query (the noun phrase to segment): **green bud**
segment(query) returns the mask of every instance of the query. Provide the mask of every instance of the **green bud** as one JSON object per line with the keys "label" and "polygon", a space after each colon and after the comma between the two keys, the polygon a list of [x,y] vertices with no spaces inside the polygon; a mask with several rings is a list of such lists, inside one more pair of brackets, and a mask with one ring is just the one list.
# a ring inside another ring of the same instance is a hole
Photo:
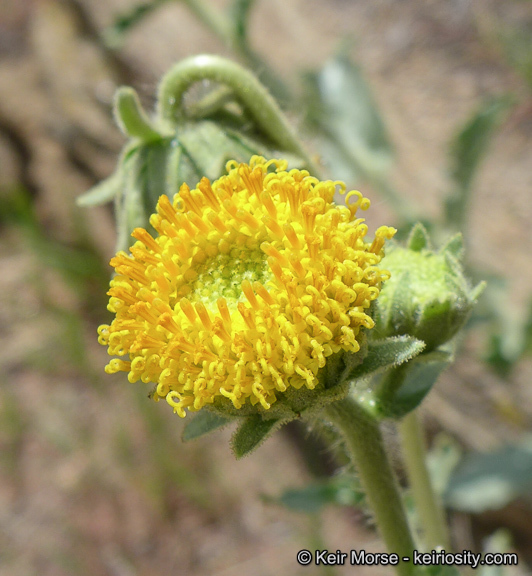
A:
{"label": "green bud", "polygon": [[463,248],[461,235],[454,236],[438,251],[432,250],[427,234],[422,225],[417,224],[412,231],[405,247],[391,244],[386,255],[381,264],[391,272],[391,277],[385,284],[376,302],[375,318],[376,326],[373,335],[378,338],[402,335],[410,335],[426,343],[425,353],[433,350],[453,338],[466,322],[477,299],[484,287],[484,282],[473,289],[464,275],[462,266]]}

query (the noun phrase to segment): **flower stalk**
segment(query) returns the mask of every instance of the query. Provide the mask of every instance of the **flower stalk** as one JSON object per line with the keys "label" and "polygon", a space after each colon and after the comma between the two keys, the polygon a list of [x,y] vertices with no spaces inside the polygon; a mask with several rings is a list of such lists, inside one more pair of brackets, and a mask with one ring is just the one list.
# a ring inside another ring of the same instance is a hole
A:
{"label": "flower stalk", "polygon": [[416,511],[419,517],[424,534],[426,552],[441,547],[446,550],[450,550],[450,541],[443,508],[431,482],[426,463],[426,449],[422,426],[416,409],[408,414],[399,422],[398,427],[403,457],[414,500]]}
{"label": "flower stalk", "polygon": [[378,421],[355,401],[350,396],[325,408],[325,414],[342,433],[353,460],[357,468],[360,479],[375,516],[380,533],[390,553],[397,553],[400,559],[395,571],[401,576],[410,576],[415,573],[412,562],[403,562],[402,557],[412,558],[412,552],[416,548],[408,524],[397,483],[386,453]]}
{"label": "flower stalk", "polygon": [[159,88],[159,115],[162,120],[172,123],[183,119],[184,111],[182,104],[182,99],[185,93],[192,84],[199,81],[211,80],[231,88],[240,101],[251,114],[256,123],[271,140],[281,149],[294,154],[303,159],[310,172],[318,176],[319,170],[310,158],[299,140],[286,120],[278,104],[252,73],[232,61],[213,55],[200,55],[185,59],[174,66],[163,78]]}

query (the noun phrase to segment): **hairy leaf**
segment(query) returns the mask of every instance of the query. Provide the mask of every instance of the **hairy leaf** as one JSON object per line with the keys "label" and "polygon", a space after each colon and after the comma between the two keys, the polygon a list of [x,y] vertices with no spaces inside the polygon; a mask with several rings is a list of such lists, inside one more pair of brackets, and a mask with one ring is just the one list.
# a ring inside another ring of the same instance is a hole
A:
{"label": "hairy leaf", "polygon": [[353,368],[348,375],[343,376],[347,379],[355,379],[364,377],[370,374],[376,373],[401,364],[411,359],[419,354],[425,347],[425,343],[411,336],[404,335],[368,342],[368,351],[362,363]]}
{"label": "hairy leaf", "polygon": [[196,415],[191,418],[191,420],[186,423],[182,436],[183,441],[187,441],[195,439],[214,431],[226,425],[231,420],[206,410],[202,410]]}
{"label": "hairy leaf", "polygon": [[237,459],[247,455],[257,448],[278,428],[282,425],[283,421],[276,419],[263,419],[261,415],[253,415],[244,419],[242,423],[238,428],[232,438],[232,449]]}
{"label": "hairy leaf", "polygon": [[449,506],[458,510],[477,513],[501,508],[521,496],[528,495],[532,489],[532,439],[528,437],[521,445],[509,445],[488,453],[473,453],[465,457],[452,475],[445,495],[445,499]]}

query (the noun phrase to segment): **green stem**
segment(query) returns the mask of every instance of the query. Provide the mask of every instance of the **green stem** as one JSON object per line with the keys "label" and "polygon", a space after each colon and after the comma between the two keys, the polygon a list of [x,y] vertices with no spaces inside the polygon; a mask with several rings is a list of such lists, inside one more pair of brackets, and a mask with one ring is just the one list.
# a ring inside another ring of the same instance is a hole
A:
{"label": "green stem", "polygon": [[230,87],[252,116],[257,124],[270,139],[283,150],[293,153],[304,160],[309,170],[315,175],[319,176],[319,171],[307,154],[299,140],[294,133],[276,102],[253,74],[236,63],[218,56],[210,55],[200,55],[185,59],[175,65],[163,78],[159,88],[159,116],[163,121],[175,123],[183,118],[182,98],[187,90],[193,83],[204,80],[210,80]]}
{"label": "green stem", "polygon": [[419,418],[416,411],[411,411],[398,425],[404,461],[412,490],[416,510],[424,530],[424,541],[429,551],[441,546],[446,550],[450,550],[450,542],[443,509],[431,483],[426,463],[426,450],[423,432]]}
{"label": "green stem", "polygon": [[379,426],[378,421],[363,408],[353,398],[348,398],[334,403],[325,408],[326,415],[342,432],[357,469],[363,487],[374,512],[381,535],[390,553],[398,554],[400,561],[396,567],[397,573],[401,576],[411,576],[415,573],[412,562],[402,562],[403,556],[412,559],[413,551],[416,547],[410,532],[397,483],[392,469],[388,460]]}
{"label": "green stem", "polygon": [[[200,22],[218,37],[221,41],[237,55],[248,68],[258,71],[261,80],[282,103],[291,101],[291,95],[287,86],[259,55],[253,51],[247,40],[247,36],[235,25],[235,19],[231,15],[227,16],[212,8],[210,4],[201,0],[183,0],[184,3]],[[247,20],[249,11],[253,3],[248,3],[244,19]],[[245,29],[247,24],[242,23]]]}

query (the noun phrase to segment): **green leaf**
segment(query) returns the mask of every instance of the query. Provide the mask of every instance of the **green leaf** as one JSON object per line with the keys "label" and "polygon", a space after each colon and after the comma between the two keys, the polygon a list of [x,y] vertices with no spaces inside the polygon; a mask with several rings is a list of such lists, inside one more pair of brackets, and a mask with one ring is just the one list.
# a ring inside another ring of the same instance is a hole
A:
{"label": "green leaf", "polygon": [[300,512],[310,514],[315,514],[321,511],[323,507],[328,505],[353,506],[359,506],[364,502],[365,496],[356,478],[342,476],[333,478],[325,482],[313,483],[300,488],[291,488],[286,490],[278,498],[265,497],[265,501],[279,504],[289,509]]}
{"label": "green leaf", "polygon": [[524,310],[509,298],[509,287],[492,285],[491,281],[486,292],[486,296],[483,300],[490,306],[492,315],[492,329],[486,359],[495,370],[503,377],[507,377],[527,351],[530,335],[530,310]]}
{"label": "green leaf", "polygon": [[[476,302],[480,297],[483,293],[487,287],[488,283],[486,281],[482,281],[472,288],[469,294],[469,298],[473,301]],[[531,311],[531,320],[532,318],[532,309]]]}
{"label": "green leaf", "polygon": [[532,438],[528,437],[524,442],[518,445],[509,445],[488,453],[472,453],[465,457],[456,469],[450,480],[445,496],[446,503],[452,508],[466,512],[479,513],[489,510],[500,509],[521,496],[529,495],[532,488]]}
{"label": "green leaf", "polygon": [[257,448],[277,429],[285,422],[279,419],[263,419],[261,415],[253,415],[246,418],[238,428],[232,438],[232,449],[237,459],[247,455]]}
{"label": "green leaf", "polygon": [[226,425],[231,420],[206,410],[202,410],[192,417],[190,421],[187,422],[183,431],[182,438],[183,441],[187,441],[195,439],[214,431]]}
{"label": "green leaf", "polygon": [[114,107],[115,120],[124,134],[134,138],[138,138],[145,142],[161,139],[164,136],[157,131],[143,109],[136,91],[130,87],[122,86],[115,92]]}
{"label": "green leaf", "polygon": [[427,231],[423,225],[419,222],[415,224],[410,233],[406,244],[409,249],[414,251],[419,252],[424,249],[431,249],[431,243]]}
{"label": "green leaf", "polygon": [[509,62],[528,84],[532,89],[532,40],[530,30],[529,19],[524,18],[521,27],[516,22],[512,25],[507,27],[501,26],[499,21],[497,24],[497,32],[507,59]]}
{"label": "green leaf", "polygon": [[104,204],[116,198],[121,189],[122,175],[118,169],[112,175],[95,186],[77,198],[76,201],[77,205],[83,207],[95,206]]}
{"label": "green leaf", "polygon": [[400,387],[396,388],[392,371],[384,376],[380,389],[375,392],[379,415],[384,418],[401,418],[419,406],[425,397],[437,381],[440,375],[449,365],[453,359],[453,354],[440,349],[420,356],[398,369],[405,372],[404,380]]}
{"label": "green leaf", "polygon": [[126,251],[132,243],[131,232],[137,227],[147,228],[149,215],[144,204],[144,192],[146,167],[143,162],[144,153],[141,146],[129,150],[124,155],[119,169],[123,175],[119,192],[115,199],[115,208],[117,228],[117,251],[122,250]]}
{"label": "green leaf", "polygon": [[463,237],[461,233],[458,233],[453,236],[440,248],[440,252],[443,252],[449,254],[456,260],[461,263],[464,255],[464,250]]}
{"label": "green leaf", "polygon": [[[137,185],[142,191],[142,200],[144,212],[148,217],[155,212],[156,207],[159,197],[163,194],[169,194],[167,187],[167,180],[166,176],[168,167],[168,158],[172,143],[171,139],[167,139],[152,142],[148,145],[143,146],[139,151],[139,163],[137,177],[139,179]],[[147,223],[142,227],[146,228]]]}
{"label": "green leaf", "polygon": [[425,343],[411,336],[403,335],[405,336],[390,337],[382,340],[370,341],[368,344],[368,351],[362,363],[354,367],[344,378],[351,380],[364,377],[370,374],[376,373],[401,364],[420,354],[425,347]]}
{"label": "green leaf", "polygon": [[341,53],[328,61],[319,73],[308,73],[305,77],[310,122],[323,131],[327,138],[327,147],[323,149],[326,164],[334,164],[339,178],[350,181],[367,174],[381,173],[390,167],[392,156],[392,148],[383,123],[371,92],[360,70],[345,53]]}
{"label": "green leaf", "polygon": [[233,33],[234,35],[233,40],[241,46],[247,46],[248,42],[248,32],[249,16],[255,2],[255,0],[233,0],[232,4],[230,7],[230,20],[233,25]]}
{"label": "green leaf", "polygon": [[440,496],[446,491],[452,474],[462,457],[462,450],[458,443],[452,438],[444,433],[439,433],[433,442],[432,447],[427,457],[427,464],[429,471],[432,484],[435,492]]}
{"label": "green leaf", "polygon": [[117,17],[112,25],[103,32],[103,35],[106,45],[114,49],[119,48],[123,43],[128,32],[143,21],[148,15],[168,0],[150,0],[152,1],[139,3],[134,6],[127,12]]}
{"label": "green leaf", "polygon": [[[225,166],[228,160],[235,160],[239,162],[249,162],[250,157],[257,154],[267,157],[276,157],[276,151],[268,142],[258,135],[253,133],[248,133],[237,123],[209,120],[198,122],[183,126],[178,129],[176,142],[183,150],[193,163],[200,177],[205,176],[211,179],[219,178],[225,171]],[[291,167],[298,163],[299,159],[292,157]]]}
{"label": "green leaf", "polygon": [[510,97],[505,96],[491,99],[484,103],[480,108],[467,122],[455,137],[450,146],[450,160],[451,166],[450,173],[455,185],[455,191],[449,195],[445,202],[445,223],[451,229],[462,230],[467,212],[472,183],[481,162],[486,154],[496,127],[501,123],[504,114],[512,103]]}

